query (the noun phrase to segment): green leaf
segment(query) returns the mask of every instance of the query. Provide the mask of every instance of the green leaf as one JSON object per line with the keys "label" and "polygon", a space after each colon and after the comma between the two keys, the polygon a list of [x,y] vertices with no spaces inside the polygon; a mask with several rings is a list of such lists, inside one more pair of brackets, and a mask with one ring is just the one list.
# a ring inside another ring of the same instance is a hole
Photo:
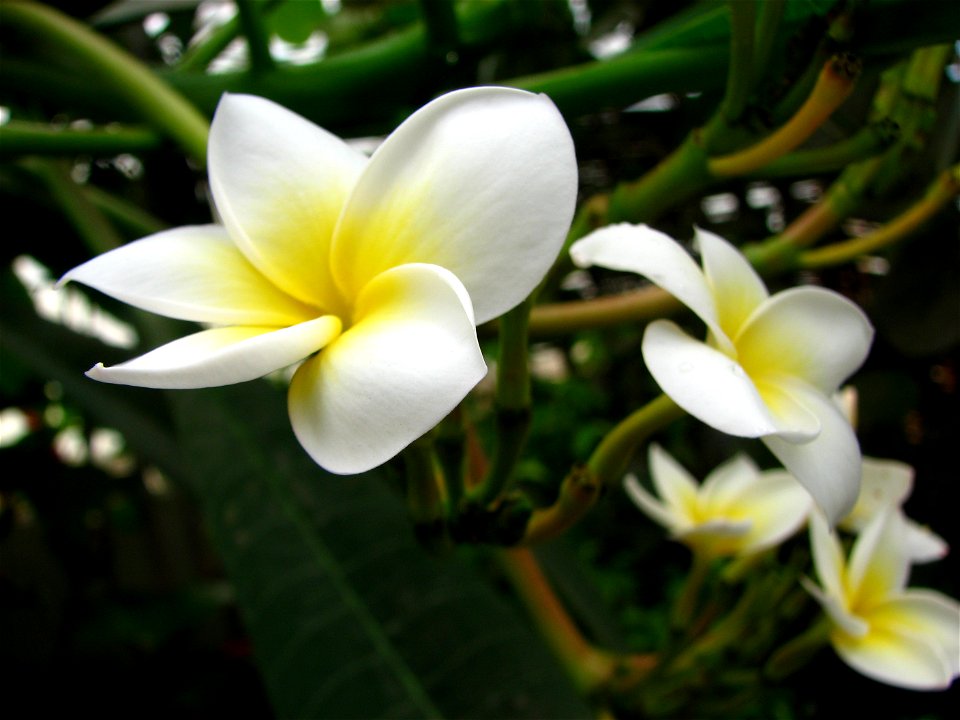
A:
{"label": "green leaf", "polygon": [[550,655],[509,605],[455,557],[443,560],[429,556],[414,542],[403,504],[383,482],[384,471],[349,477],[332,476],[314,465],[293,438],[281,393],[260,382],[237,387],[170,394],[182,429],[182,442],[217,546],[234,584],[268,690],[280,717],[584,717],[590,714]]}

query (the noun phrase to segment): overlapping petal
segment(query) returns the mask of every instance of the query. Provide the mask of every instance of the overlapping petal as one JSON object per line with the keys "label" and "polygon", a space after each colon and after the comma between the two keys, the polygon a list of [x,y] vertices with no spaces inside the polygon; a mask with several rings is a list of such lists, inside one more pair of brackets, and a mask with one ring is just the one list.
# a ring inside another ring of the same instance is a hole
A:
{"label": "overlapping petal", "polygon": [[741,552],[757,552],[777,545],[798,531],[808,516],[812,504],[810,496],[800,484],[788,473],[781,471],[770,471],[749,476],[752,480],[742,493],[727,505],[728,516],[732,518],[750,518],[750,528],[741,541]]}
{"label": "overlapping petal", "polygon": [[652,442],[648,449],[649,467],[653,484],[659,496],[678,516],[691,522],[696,520],[695,515],[698,502],[698,485],[689,472],[658,444]]}
{"label": "overlapping petal", "polygon": [[858,307],[838,294],[822,288],[802,287],[785,290],[770,298],[749,318],[734,341],[740,362],[750,375],[759,380],[770,372],[802,379],[825,393],[833,393],[845,379],[860,367],[867,355],[873,336],[873,329],[868,319]]}
{"label": "overlapping petal", "polygon": [[441,267],[411,263],[388,270],[369,283],[359,299],[354,325],[326,350],[303,364],[294,375],[289,394],[289,411],[295,434],[308,453],[322,466],[335,473],[358,473],[383,463],[436,424],[453,409],[484,375],[486,368],[478,344],[468,295],[456,276]]}
{"label": "overlapping petal", "polygon": [[674,532],[686,526],[690,519],[656,498],[644,488],[636,476],[632,475],[627,475],[624,480],[624,489],[628,496],[643,512],[660,525]]}
{"label": "overlapping petal", "polygon": [[226,325],[281,326],[296,324],[317,316],[317,312],[284,293],[257,271],[231,241],[226,231],[220,225],[181,227],[161,232],[123,246],[92,259],[68,272],[59,282],[77,281],[136,307],[173,318]]}
{"label": "overlapping petal", "polygon": [[99,364],[87,372],[88,377],[104,382],[153,388],[180,389],[221,386],[255,379],[299,361],[333,341],[341,330],[341,321],[333,316],[324,316],[297,325],[280,329],[268,327],[230,327],[205,330],[168,343],[132,360],[110,367]]}
{"label": "overlapping petal", "polygon": [[713,296],[719,323],[728,337],[734,340],[747,318],[769,297],[765,285],[744,256],[725,240],[715,234],[696,227],[695,242],[701,253],[704,274]]}
{"label": "overlapping petal", "polygon": [[473,301],[477,322],[484,322],[510,309],[530,293],[556,258],[572,217],[577,189],[577,171],[572,140],[559,112],[548,98],[506,88],[472,88],[440,97],[407,119],[375,152],[348,200],[334,239],[332,263],[336,281],[346,297],[355,297],[372,278],[389,268],[407,263],[431,263],[447,268],[461,280]]}
{"label": "overlapping petal", "polygon": [[763,442],[785,467],[809,492],[832,524],[848,513],[855,503],[858,495],[861,466],[861,455],[856,436],[840,410],[828,397],[811,388],[804,388],[802,384],[793,384],[790,390],[809,412],[815,415],[820,425],[820,432],[814,439],[801,442],[792,442],[772,434],[762,438]]}
{"label": "overlapping petal", "polygon": [[659,320],[648,325],[642,344],[642,353],[647,367],[665,393],[687,412],[713,427],[730,434],[743,437],[758,437],[777,432],[779,428],[752,381],[737,362],[721,352],[689,336],[671,321]]}
{"label": "overlapping petal", "polygon": [[836,632],[831,635],[831,641],[836,651],[846,663],[864,675],[887,684],[917,690],[934,690],[947,688],[956,674],[950,672],[951,663],[939,644],[926,635],[906,631],[899,625],[873,622],[868,633],[858,637],[842,632]]}
{"label": "overlapping petal", "polygon": [[818,579],[829,596],[836,598],[845,598],[845,563],[840,544],[836,536],[821,513],[813,511],[809,519],[809,532],[812,556]]}
{"label": "overlapping petal", "polygon": [[721,328],[718,313],[711,289],[701,269],[687,252],[675,241],[665,234],[647,226],[622,223],[603,227],[573,244],[570,250],[571,258],[580,268],[595,265],[615,270],[633,272],[641,275],[668,292],[693,311],[717,338],[721,348],[729,352],[733,347]]}
{"label": "overlapping petal", "polygon": [[208,150],[209,178],[216,207],[231,237],[248,259],[271,281],[286,292],[329,313],[341,313],[344,305],[330,274],[329,259],[333,231],[347,197],[368,160],[333,135],[279,105],[259,97],[226,94],[219,103],[211,127]]}
{"label": "overlapping petal", "polygon": [[858,536],[851,553],[847,577],[848,585],[847,590],[856,601],[863,605],[869,605],[870,600],[888,597],[897,594],[905,587],[910,565],[905,543],[905,526],[903,518],[895,508],[887,508],[870,522]]}

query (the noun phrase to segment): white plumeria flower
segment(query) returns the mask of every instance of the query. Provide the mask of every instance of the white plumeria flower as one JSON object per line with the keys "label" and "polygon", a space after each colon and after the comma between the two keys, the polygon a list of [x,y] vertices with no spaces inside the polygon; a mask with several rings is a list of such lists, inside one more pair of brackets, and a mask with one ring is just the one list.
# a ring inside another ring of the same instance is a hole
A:
{"label": "white plumeria flower", "polygon": [[890,508],[900,513],[904,524],[904,540],[908,557],[912,563],[923,563],[941,559],[947,554],[949,547],[945,540],[928,528],[906,517],[901,507],[912,491],[914,476],[914,468],[902,462],[864,457],[862,464],[861,490],[855,506],[847,516],[841,520],[838,526],[850,532],[861,532],[876,515]]}
{"label": "white plumeria flower", "polygon": [[648,516],[668,529],[675,539],[708,556],[750,555],[775,546],[797,531],[805,522],[812,504],[809,494],[787,472],[780,470],[761,472],[748,456],[740,454],[714,469],[700,487],[687,470],[657,444],[650,444],[649,465],[653,483],[659,498],[650,494],[633,475],[628,475],[624,483],[627,494]]}
{"label": "white plumeria flower", "polygon": [[744,256],[719,236],[697,229],[696,238],[702,257],[703,269],[670,237],[643,225],[620,224],[602,228],[574,244],[570,254],[579,266],[594,265],[642,274],[686,304],[708,327],[707,341],[696,340],[669,320],[656,320],[646,328],[642,346],[644,360],[659,385],[680,407],[709,425],[731,435],[760,438],[795,478],[804,485],[833,523],[848,512],[857,498],[860,472],[860,451],[853,429],[830,398],[842,382],[863,363],[872,341],[873,329],[865,314],[854,304],[833,291],[815,287],[792,288],[772,296]]}
{"label": "white plumeria flower", "polygon": [[902,516],[889,506],[871,520],[855,541],[848,564],[844,559],[839,541],[824,519],[815,513],[811,517],[810,532],[814,563],[820,582],[819,587],[808,581],[803,583],[824,609],[831,623],[830,642],[843,661],[862,674],[885,683],[911,689],[934,690],[947,688],[960,672],[960,604],[939,592],[923,589],[906,589],[910,564],[905,542],[905,529]]}
{"label": "white plumeria flower", "polygon": [[443,95],[412,115],[368,159],[338,138],[272,102],[252,96],[224,95],[213,119],[208,146],[210,187],[223,225],[181,227],[142,239],[96,258],[69,272],[62,281],[79,281],[133,305],[160,314],[214,326],[114,367],[95,366],[87,375],[106,382],[161,388],[193,388],[245,382],[306,359],[292,376],[288,412],[297,438],[318,464],[335,473],[359,473],[385,462],[441,420],[487,372],[474,327],[514,307],[536,286],[558,253],[573,214],[577,189],[577,171],[572,140],[560,113],[547,97],[507,88],[473,88]]}

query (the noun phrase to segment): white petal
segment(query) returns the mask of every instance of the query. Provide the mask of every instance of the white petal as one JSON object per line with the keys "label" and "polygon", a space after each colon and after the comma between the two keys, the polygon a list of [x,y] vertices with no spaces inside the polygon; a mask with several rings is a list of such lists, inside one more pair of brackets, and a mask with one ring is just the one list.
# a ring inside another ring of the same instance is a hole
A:
{"label": "white petal", "polygon": [[124,363],[109,368],[99,364],[87,372],[88,377],[104,382],[154,388],[179,389],[221,386],[255,379],[301,360],[333,340],[340,333],[341,321],[333,316],[325,316],[287,328],[239,327],[216,328],[199,332],[174,341]]}
{"label": "white petal", "polygon": [[891,685],[919,690],[932,690],[945,689],[957,675],[960,655],[960,609],[950,598],[931,592],[913,592],[905,596],[894,599],[877,608],[866,617],[870,625],[869,632],[861,637],[852,637],[838,633],[831,638],[837,652],[846,663],[866,676]]}
{"label": "white petal", "polygon": [[212,121],[208,149],[209,179],[216,206],[232,238],[251,262],[285,292],[334,314],[342,314],[342,302],[330,274],[329,257],[334,228],[347,197],[367,160],[335,136],[269,100],[253,96],[228,94],[222,98]]}
{"label": "white petal", "polygon": [[672,511],[687,522],[695,522],[699,503],[698,496],[699,489],[697,483],[684,467],[679,463],[657,443],[651,443],[648,452],[648,459],[652,482],[659,496]]}
{"label": "white petal", "polygon": [[817,576],[827,595],[839,601],[843,601],[846,597],[845,580],[845,562],[839,541],[826,520],[819,511],[814,510],[809,516],[809,532],[812,556]]}
{"label": "white petal", "polygon": [[902,462],[864,457],[862,463],[861,489],[856,504],[851,512],[840,523],[841,527],[852,530],[860,530],[881,510],[888,507],[901,505],[911,492],[914,472],[912,467]]}
{"label": "white petal", "polygon": [[406,120],[376,151],[350,197],[337,230],[332,254],[335,277],[346,297],[355,297],[369,280],[388,268],[412,262],[437,264],[457,275],[470,294],[478,322],[485,322],[518,304],[533,290],[558,255],[572,218],[577,190],[577,170],[572,140],[561,115],[547,97],[507,88],[474,88],[453,92],[436,99]]}
{"label": "white petal", "polygon": [[743,453],[738,454],[714,469],[705,479],[701,488],[702,506],[708,515],[720,515],[726,513],[727,509],[753,490],[760,475],[759,469],[750,457]]}
{"label": "white petal", "polygon": [[676,512],[670,507],[656,498],[645,489],[635,475],[627,475],[624,480],[624,490],[633,503],[653,520],[664,527],[676,532],[678,528],[685,527],[689,519],[685,515]]}
{"label": "white petal", "polygon": [[907,554],[912,564],[920,564],[935,561],[941,559],[949,553],[949,546],[945,540],[930,529],[906,518],[906,534],[905,541],[907,548]]}
{"label": "white petal", "polygon": [[701,253],[704,272],[717,309],[719,323],[728,337],[735,338],[744,321],[769,297],[765,285],[745,257],[735,247],[719,236],[698,227],[695,232],[695,243]]}
{"label": "white petal", "polygon": [[806,491],[789,473],[782,471],[769,471],[758,476],[754,482],[751,491],[743,495],[735,505],[731,505],[729,517],[750,519],[750,531],[744,539],[742,552],[758,552],[777,545],[798,531],[808,517],[812,504],[810,496]]}
{"label": "white petal", "polygon": [[289,411],[296,437],[317,463],[331,472],[346,474],[363,472],[383,463],[433,427],[456,406],[486,373],[466,292],[453,274],[436,266],[413,264],[390,269],[370,282],[359,299],[356,323],[320,354],[304,363],[295,373],[289,393]]}
{"label": "white petal", "polygon": [[788,375],[799,378],[830,394],[863,363],[869,351],[873,336],[873,329],[865,314],[854,304],[839,294],[822,288],[800,287],[778,293],[757,309],[734,340],[740,362],[753,378]]}
{"label": "white petal", "polygon": [[867,634],[869,626],[865,620],[847,611],[840,600],[836,597],[825,593],[807,578],[801,578],[801,583],[821,606],[828,617],[837,629],[831,635],[831,641],[838,634],[854,637],[861,637]]}
{"label": "white petal", "polygon": [[92,259],[67,273],[60,282],[80,282],[136,307],[173,318],[227,325],[293,325],[317,316],[316,312],[281,291],[256,270],[234,245],[223,227],[214,225],[181,227],[161,232],[122,246]]}
{"label": "white petal", "polygon": [[956,677],[960,671],[960,605],[956,600],[936,591],[921,589],[909,589],[897,599],[885,606],[876,609],[870,618],[878,617],[883,613],[890,621],[894,620],[906,631],[921,635],[942,648],[943,654],[949,665],[949,671],[952,677]]}
{"label": "white petal", "polygon": [[614,270],[634,272],[643,276],[675,297],[704,321],[721,346],[729,352],[732,348],[730,341],[722,331],[712,293],[703,272],[682,246],[670,237],[645,225],[634,225],[623,223],[600,228],[573,244],[570,251],[573,260],[580,268],[594,265]]}
{"label": "white petal", "polygon": [[763,442],[788,470],[809,492],[833,525],[849,512],[858,497],[861,466],[861,455],[856,436],[840,410],[825,396],[812,389],[805,390],[799,385],[790,388],[807,410],[817,417],[821,429],[816,438],[802,443],[791,442],[775,435],[764,437]]}
{"label": "white petal", "polygon": [[904,519],[898,508],[888,508],[875,517],[858,536],[851,552],[848,576],[849,590],[857,603],[865,605],[882,601],[900,592],[905,586],[909,571],[909,558],[905,544],[906,534]]}
{"label": "white petal", "polygon": [[710,426],[729,434],[744,437],[756,437],[776,432],[778,427],[751,380],[736,361],[700,341],[693,339],[671,321],[659,320],[649,324],[643,339],[642,353],[648,369],[666,394],[685,410]]}
{"label": "white petal", "polygon": [[741,552],[744,546],[744,542],[750,531],[751,525],[749,520],[734,520],[715,519],[702,522],[688,529],[675,533],[675,538],[697,551],[716,557],[733,555]]}

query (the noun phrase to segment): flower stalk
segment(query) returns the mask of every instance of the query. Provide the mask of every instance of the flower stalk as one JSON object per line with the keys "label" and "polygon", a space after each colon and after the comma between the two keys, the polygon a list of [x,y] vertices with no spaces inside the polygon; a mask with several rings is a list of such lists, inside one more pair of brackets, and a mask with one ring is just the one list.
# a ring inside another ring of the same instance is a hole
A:
{"label": "flower stalk", "polygon": [[849,96],[860,73],[861,63],[847,53],[832,57],[825,65],[808,99],[786,123],[773,133],[749,148],[727,155],[710,158],[707,165],[709,172],[716,177],[729,177],[743,175],[754,171],[791,151],[811,136]]}

